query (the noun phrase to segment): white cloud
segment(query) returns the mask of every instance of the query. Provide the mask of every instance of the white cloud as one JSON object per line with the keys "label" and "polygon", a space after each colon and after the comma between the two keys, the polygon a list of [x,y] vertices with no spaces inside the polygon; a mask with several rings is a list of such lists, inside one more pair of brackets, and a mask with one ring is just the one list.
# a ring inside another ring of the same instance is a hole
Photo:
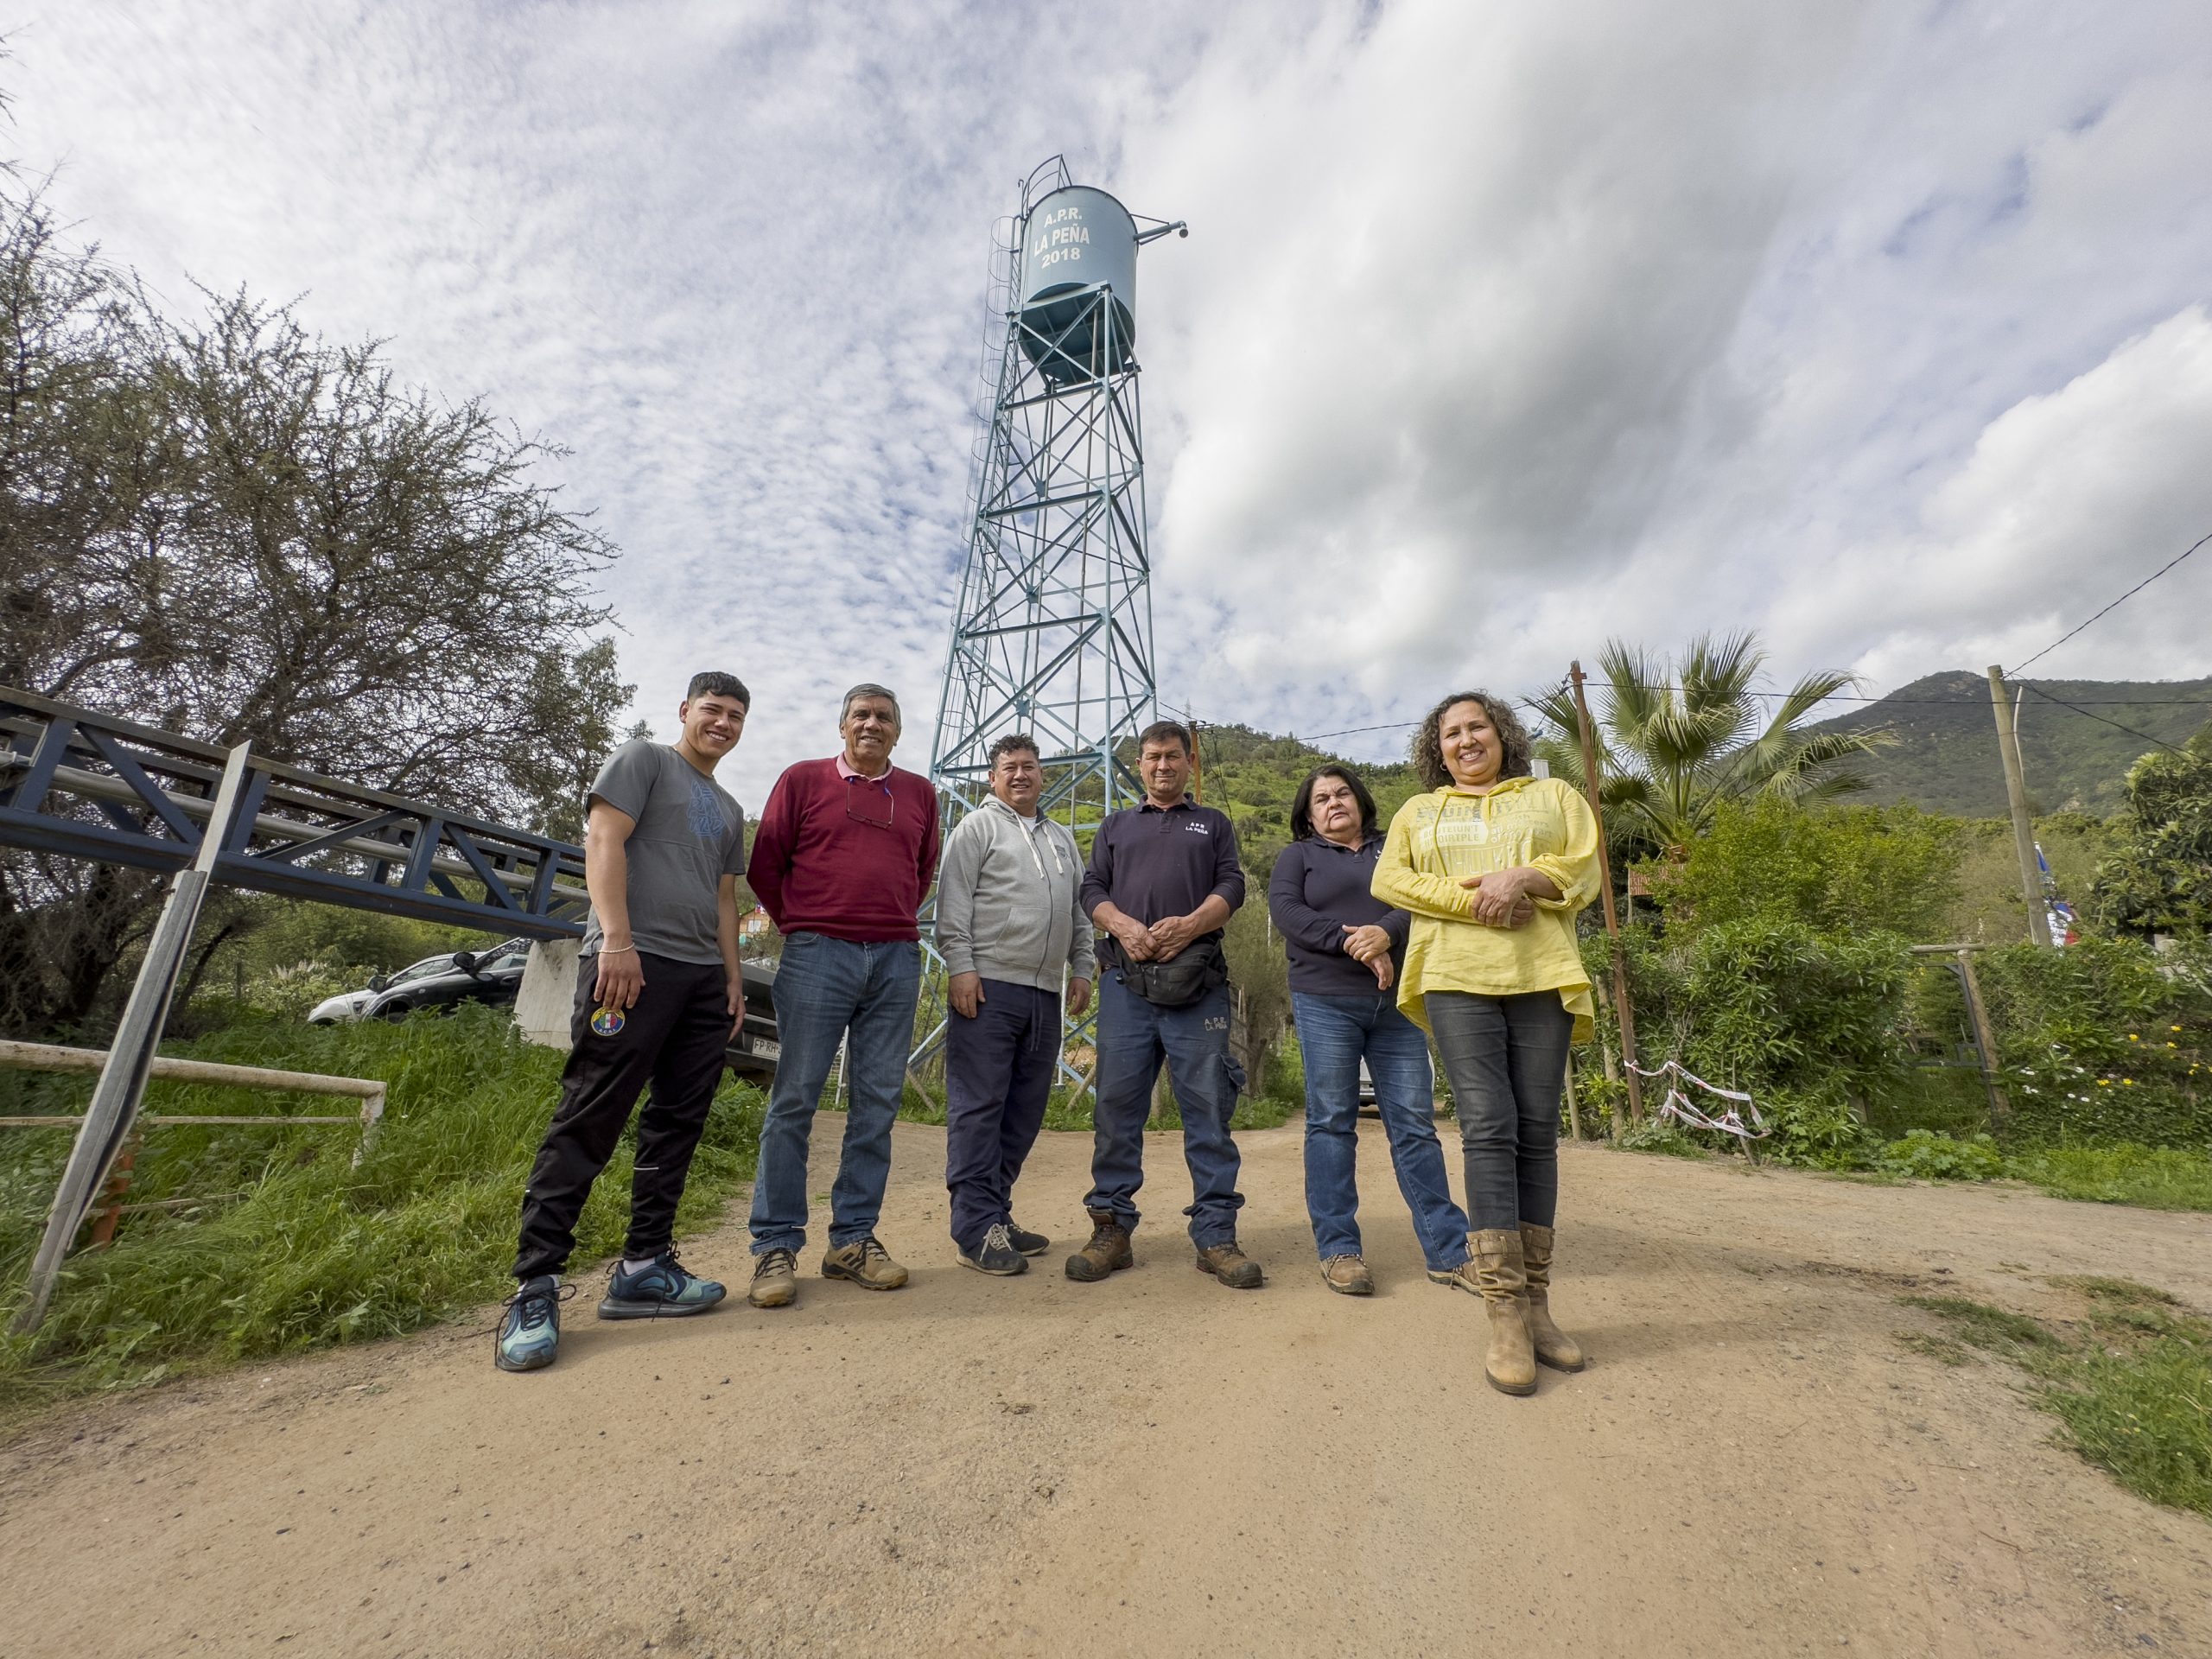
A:
{"label": "white cloud", "polygon": [[[1139,211],[1189,219],[1192,236],[1146,250],[1140,298],[1164,691],[1212,716],[1314,732],[1405,715],[1447,680],[1530,690],[1615,632],[1669,645],[1703,626],[1765,626],[1782,671],[1852,663],[1887,683],[2035,648],[2212,525],[2201,482],[2203,308],[2212,298],[2212,14],[2178,0],[2136,6],[1477,6],[1444,0],[1206,7],[671,5],[531,9],[427,0],[365,9],[35,0],[12,35],[16,156],[60,168],[60,200],[180,306],[189,278],[289,296],[334,335],[382,335],[410,378],[493,404],[574,451],[557,475],[626,551],[609,585],[644,712],[664,721],[693,665],[734,666],[760,698],[734,781],[755,803],[784,760],[827,749],[837,690],[862,675],[900,686],[912,721],[903,759],[923,763],[962,547],[985,249],[1019,175],[1055,149]],[[2159,605],[2117,613],[2050,665],[2067,672],[2202,672],[2202,643],[2173,618],[2203,611],[2212,575],[2184,567]]]}

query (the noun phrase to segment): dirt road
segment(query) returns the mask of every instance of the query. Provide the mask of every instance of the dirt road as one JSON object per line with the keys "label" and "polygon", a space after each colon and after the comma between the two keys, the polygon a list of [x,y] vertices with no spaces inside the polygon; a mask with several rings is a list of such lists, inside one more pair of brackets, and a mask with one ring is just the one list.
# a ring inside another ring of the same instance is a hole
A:
{"label": "dirt road", "polygon": [[[10,1656],[260,1654],[418,1656],[1183,1654],[1984,1655],[2212,1653],[2212,1527],[2133,1499],[2063,1447],[1998,1365],[1949,1370],[1893,1339],[1929,1324],[1895,1297],[1939,1286],[2035,1312],[2053,1274],[2126,1274],[2212,1307],[2212,1254],[2203,1218],[2071,1205],[2017,1191],[1885,1188],[1570,1148],[1555,1306],[1593,1353],[1590,1370],[1512,1401],[1482,1384],[1477,1301],[1426,1283],[1376,1129],[1363,1127],[1367,1244],[1382,1289],[1366,1302],[1330,1294],[1313,1268],[1295,1127],[1245,1136],[1246,1245],[1271,1271],[1264,1291],[1233,1294],[1193,1272],[1175,1211],[1186,1188],[1176,1144],[1155,1136],[1139,1268],[1095,1287],[1067,1283],[1057,1265],[1080,1224],[1088,1138],[1047,1135],[1024,1182],[1018,1214],[1057,1237],[1042,1271],[1006,1282],[959,1270],[943,1236],[942,1132],[901,1124],[884,1236],[915,1279],[893,1295],[803,1278],[800,1306],[651,1325],[596,1323],[597,1274],[570,1308],[562,1362],[530,1377],[495,1374],[486,1337],[449,1331],[106,1404],[47,1424],[0,1452],[0,1652]],[[741,1223],[693,1243],[688,1261],[736,1281],[747,1267]]]}

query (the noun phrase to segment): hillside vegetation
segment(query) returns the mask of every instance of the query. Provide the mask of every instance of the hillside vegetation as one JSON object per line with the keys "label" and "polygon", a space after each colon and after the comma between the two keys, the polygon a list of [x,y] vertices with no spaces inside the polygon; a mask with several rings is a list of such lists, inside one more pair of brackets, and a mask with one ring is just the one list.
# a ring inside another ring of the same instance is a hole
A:
{"label": "hillside vegetation", "polygon": [[[2212,720],[2212,677],[2167,683],[2027,679],[2012,683],[2029,689],[2020,711],[2018,734],[2024,772],[2034,812],[2041,815],[2074,810],[2103,817],[2120,805],[2126,770],[2152,745],[2120,726],[2177,747]],[[1858,766],[1871,787],[1854,798],[1873,804],[1910,804],[1930,811],[1965,817],[1999,817],[2009,810],[1988,684],[1986,676],[1961,670],[1925,676],[1872,702],[1807,729],[1856,732],[1886,726],[1896,742]]]}

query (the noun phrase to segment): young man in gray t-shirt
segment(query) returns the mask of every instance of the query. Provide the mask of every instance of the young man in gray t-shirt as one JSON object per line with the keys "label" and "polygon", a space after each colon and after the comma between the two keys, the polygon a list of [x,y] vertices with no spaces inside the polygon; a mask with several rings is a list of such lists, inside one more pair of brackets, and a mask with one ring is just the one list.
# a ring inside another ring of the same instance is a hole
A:
{"label": "young man in gray t-shirt", "polygon": [[586,876],[592,912],[580,954],[569,1053],[561,1096],[525,1189],[515,1275],[520,1285],[499,1331],[494,1357],[500,1370],[530,1370],[552,1363],[557,1349],[559,1277],[574,1247],[575,1226],[592,1185],[611,1156],[639,1095],[650,1082],[651,1096],[639,1121],[629,1236],[598,1311],[602,1319],[663,1318],[702,1313],[724,1299],[724,1286],[694,1276],[678,1264],[672,1240],[673,1218],[723,1065],[728,1041],[744,1009],[735,885],[745,867],[743,810],[711,777],[717,761],[740,741],[750,695],[734,676],[709,672],[694,676],[679,713],[683,732],[673,747],[634,739],[610,756],[587,795]]}

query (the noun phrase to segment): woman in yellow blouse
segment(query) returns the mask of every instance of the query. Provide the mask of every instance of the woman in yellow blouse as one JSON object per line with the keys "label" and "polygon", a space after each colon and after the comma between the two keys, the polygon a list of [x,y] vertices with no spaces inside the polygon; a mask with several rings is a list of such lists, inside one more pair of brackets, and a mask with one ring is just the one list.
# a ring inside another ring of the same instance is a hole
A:
{"label": "woman in yellow blouse", "polygon": [[1484,1299],[1491,1332],[1485,1369],[1490,1383],[1510,1395],[1534,1393],[1537,1361],[1569,1372],[1583,1367],[1582,1350],[1552,1322],[1548,1302],[1558,1184],[1557,1133],[1569,1043],[1590,1036],[1592,992],[1576,943],[1574,916],[1597,895],[1599,868],[1596,823],[1582,797],[1563,782],[1531,777],[1529,736],[1506,702],[1477,690],[1449,696],[1428,715],[1414,744],[1414,765],[1432,792],[1412,798],[1395,815],[1371,884],[1375,897],[1413,916],[1398,994],[1401,1010],[1432,1033],[1455,1098],[1465,1161],[1472,1285]]}

